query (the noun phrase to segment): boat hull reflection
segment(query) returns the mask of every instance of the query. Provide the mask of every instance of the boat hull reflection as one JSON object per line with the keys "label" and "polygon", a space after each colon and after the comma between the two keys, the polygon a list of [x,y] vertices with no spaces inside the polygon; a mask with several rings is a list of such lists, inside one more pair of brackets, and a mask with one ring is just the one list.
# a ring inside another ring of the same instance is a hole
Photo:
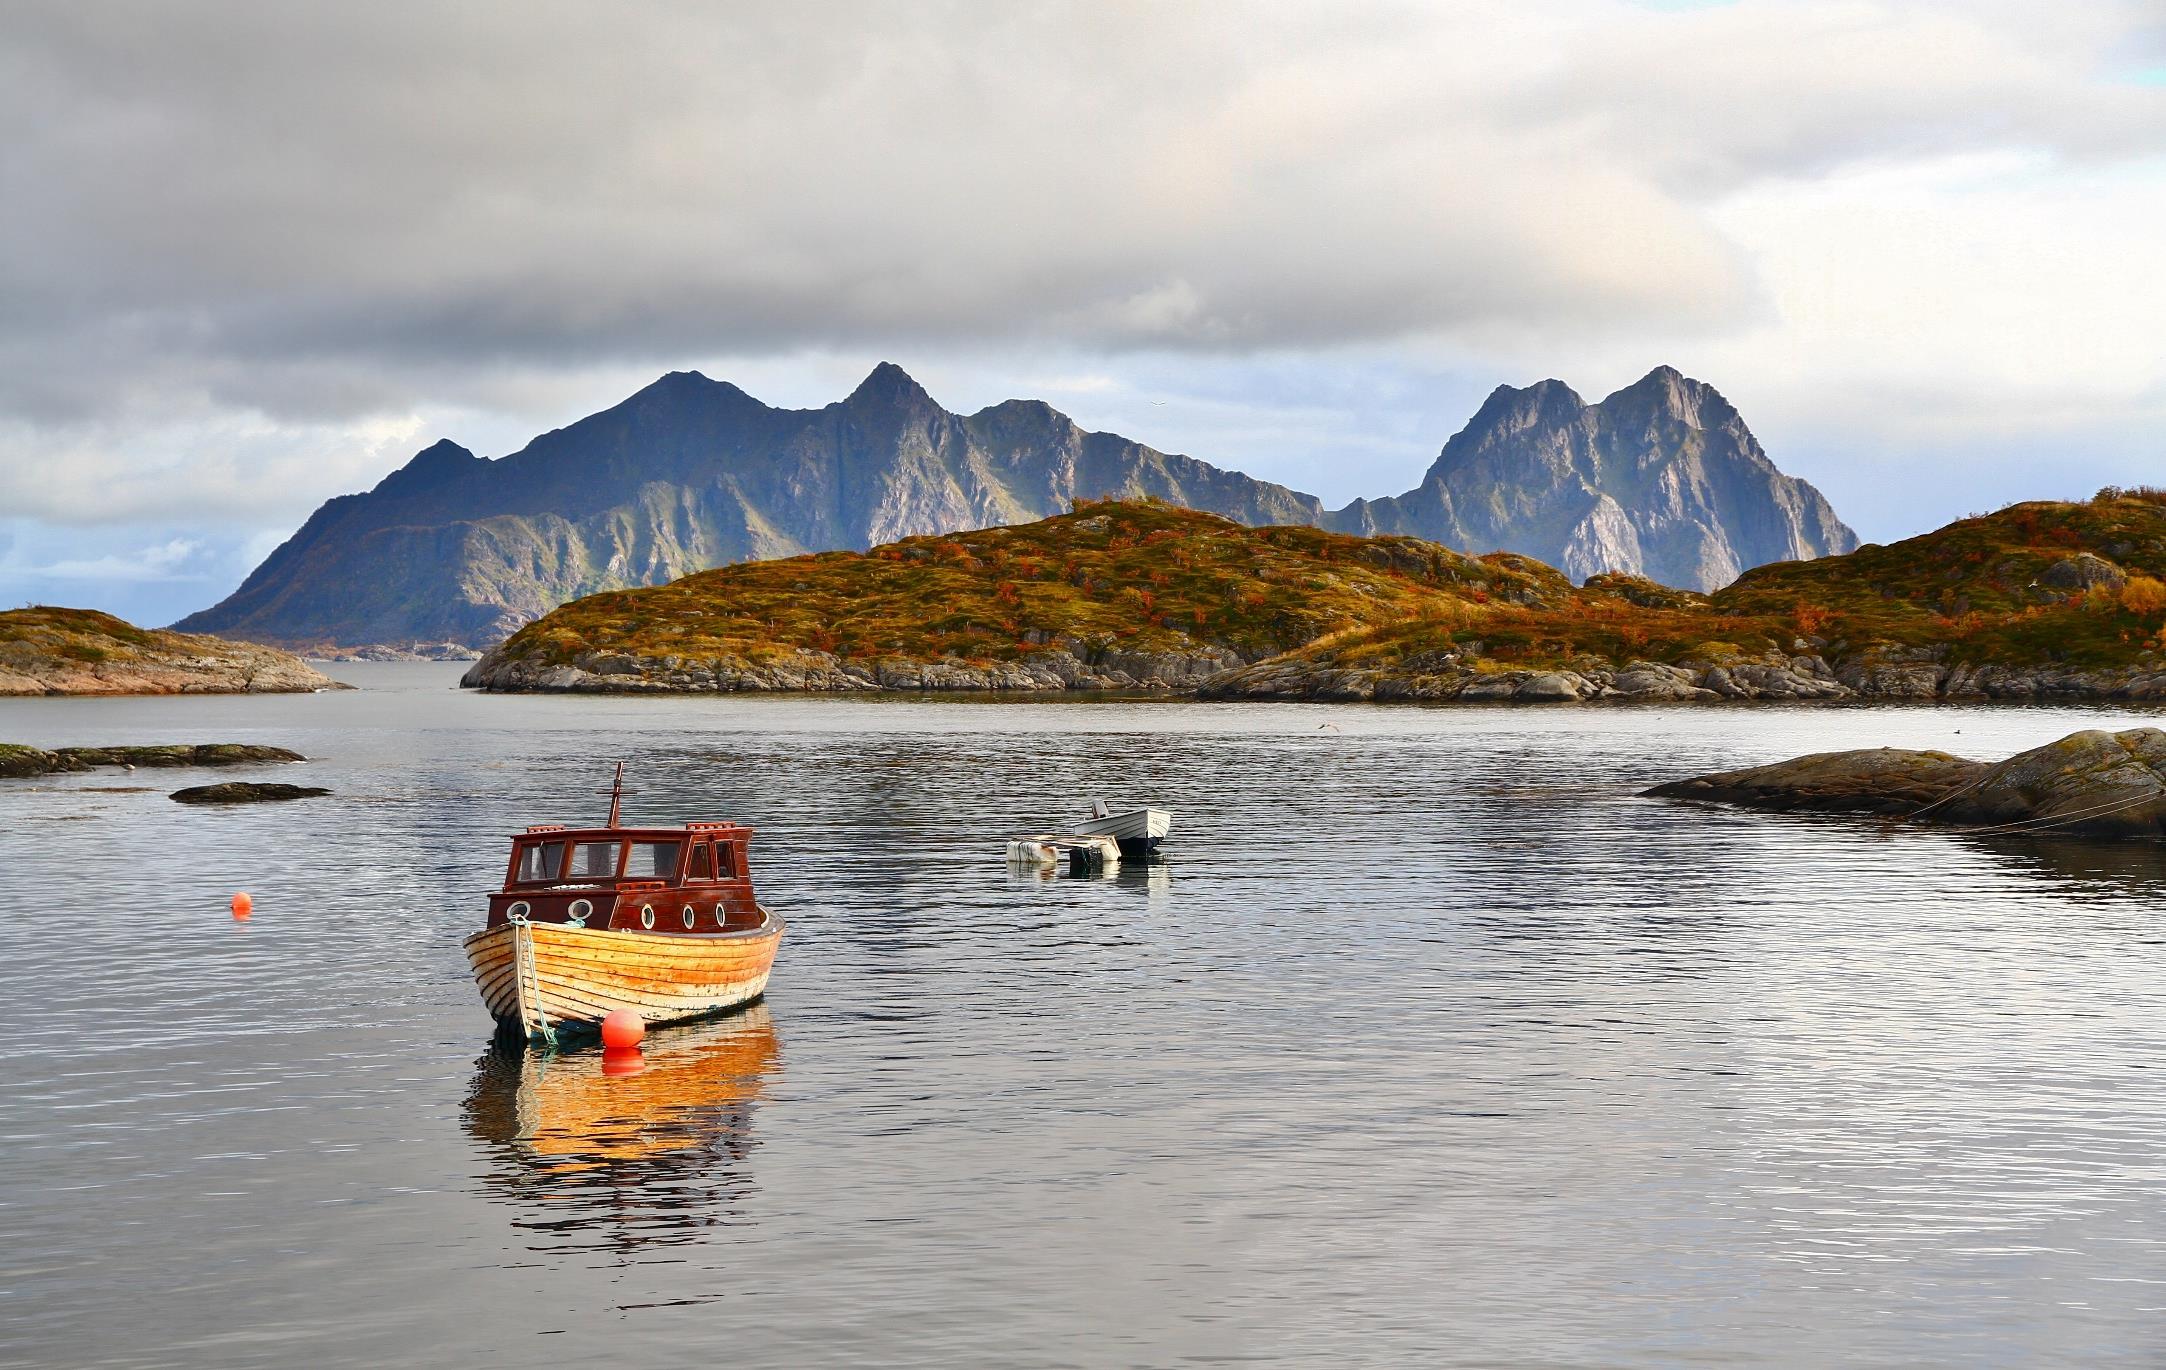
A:
{"label": "boat hull reflection", "polygon": [[630,1076],[605,1072],[610,1056],[600,1051],[548,1052],[531,1048],[517,1036],[503,1035],[482,1059],[465,1108],[466,1131],[491,1157],[486,1190],[520,1210],[515,1224],[547,1238],[538,1249],[608,1248],[622,1251],[700,1239],[699,1233],[731,1221],[751,1186],[754,1107],[779,1068],[779,1046],[769,1009],[757,1004],[729,1017],[655,1035],[644,1044],[645,1069]]}

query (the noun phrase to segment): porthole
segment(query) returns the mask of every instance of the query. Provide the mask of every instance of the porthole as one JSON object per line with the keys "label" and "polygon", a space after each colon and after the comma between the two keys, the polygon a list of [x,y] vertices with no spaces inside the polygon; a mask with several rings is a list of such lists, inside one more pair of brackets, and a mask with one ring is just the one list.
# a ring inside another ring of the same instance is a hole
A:
{"label": "porthole", "polygon": [[683,926],[688,930],[694,928],[696,915],[693,906],[687,905],[682,910],[681,914]]}
{"label": "porthole", "polygon": [[528,917],[532,911],[530,905],[524,901],[516,901],[506,911],[508,919],[522,919]]}
{"label": "porthole", "polygon": [[641,920],[643,928],[652,929],[655,924],[655,911],[652,905],[644,905],[641,911]]}
{"label": "porthole", "polygon": [[589,900],[579,899],[572,902],[568,909],[568,918],[570,923],[575,926],[584,926],[587,918],[593,913],[593,905]]}
{"label": "porthole", "polygon": [[727,915],[725,907],[722,903],[718,902],[714,905],[713,914],[716,928],[720,930],[725,929],[727,924]]}

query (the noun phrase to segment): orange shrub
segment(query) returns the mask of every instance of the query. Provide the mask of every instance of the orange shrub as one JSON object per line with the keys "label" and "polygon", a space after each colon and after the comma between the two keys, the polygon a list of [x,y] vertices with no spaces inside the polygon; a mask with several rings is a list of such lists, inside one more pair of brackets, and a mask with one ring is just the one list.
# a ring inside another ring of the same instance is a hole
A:
{"label": "orange shrub", "polygon": [[2146,616],[2166,612],[2166,584],[2153,577],[2137,575],[2130,578],[2122,588],[2119,596],[2122,607],[2132,613]]}

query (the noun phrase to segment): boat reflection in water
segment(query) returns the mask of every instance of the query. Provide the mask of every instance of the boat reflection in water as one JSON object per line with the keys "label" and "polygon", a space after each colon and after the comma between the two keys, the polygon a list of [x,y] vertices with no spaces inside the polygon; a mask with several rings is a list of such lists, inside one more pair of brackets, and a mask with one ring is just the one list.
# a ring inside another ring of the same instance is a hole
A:
{"label": "boat reflection in water", "polygon": [[485,1192],[519,1209],[515,1222],[536,1252],[637,1251],[645,1248],[698,1242],[735,1219],[750,1188],[753,1107],[779,1066],[779,1049],[770,1011],[760,1003],[731,1017],[658,1033],[643,1044],[644,1068],[635,1074],[605,1073],[605,1053],[595,1050],[553,1054],[502,1035],[481,1060],[465,1108],[465,1130],[485,1148],[491,1164],[482,1177]]}

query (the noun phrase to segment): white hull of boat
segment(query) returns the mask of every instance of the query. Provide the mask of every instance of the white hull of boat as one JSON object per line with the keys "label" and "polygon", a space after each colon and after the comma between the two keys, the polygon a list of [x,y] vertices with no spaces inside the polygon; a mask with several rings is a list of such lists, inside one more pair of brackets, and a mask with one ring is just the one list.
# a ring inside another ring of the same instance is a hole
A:
{"label": "white hull of boat", "polygon": [[1114,839],[1125,853],[1152,852],[1169,833],[1172,819],[1172,812],[1153,808],[1141,808],[1084,819],[1075,830],[1080,835],[1106,836]]}

